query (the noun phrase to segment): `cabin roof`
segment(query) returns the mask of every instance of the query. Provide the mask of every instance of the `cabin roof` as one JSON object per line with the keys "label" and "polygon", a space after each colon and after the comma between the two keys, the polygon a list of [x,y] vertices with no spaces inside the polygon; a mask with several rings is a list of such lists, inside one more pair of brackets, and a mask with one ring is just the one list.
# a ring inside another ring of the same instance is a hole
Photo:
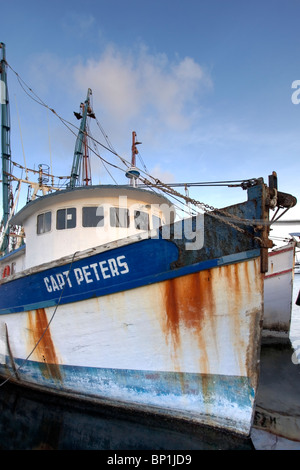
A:
{"label": "cabin roof", "polygon": [[[53,202],[53,204],[58,202],[65,203],[80,200],[88,202],[88,199],[95,197],[113,197],[126,196],[129,198],[134,198],[141,201],[141,203],[154,204],[165,204],[172,206],[173,204],[164,196],[145,189],[138,188],[125,185],[99,185],[97,186],[86,186],[71,188],[65,190],[59,191],[42,196],[30,202],[11,218],[10,223],[12,225],[22,225],[25,220],[34,213],[38,213],[45,208],[49,208]],[[101,204],[100,199],[98,204]]]}

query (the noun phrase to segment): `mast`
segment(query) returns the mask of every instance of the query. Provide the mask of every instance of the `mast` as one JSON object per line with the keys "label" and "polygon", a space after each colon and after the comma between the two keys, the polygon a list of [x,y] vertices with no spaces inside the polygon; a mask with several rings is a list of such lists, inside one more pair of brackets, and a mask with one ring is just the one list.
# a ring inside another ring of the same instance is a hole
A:
{"label": "mast", "polygon": [[3,217],[2,221],[4,234],[3,232],[2,242],[0,247],[0,251],[5,252],[8,247],[8,239],[9,227],[8,227],[10,208],[9,209],[10,190],[10,179],[9,179],[11,160],[10,137],[10,125],[9,104],[7,82],[7,76],[6,69],[7,65],[5,53],[5,44],[0,42],[1,60],[0,65],[1,79],[0,83],[1,91],[1,146],[2,168],[2,177]]}
{"label": "mast", "polygon": [[137,142],[136,139],[136,133],[134,130],[132,133],[132,149],[131,166],[126,173],[126,178],[127,176],[130,180],[130,184],[131,186],[136,187],[136,181],[140,175],[139,171],[136,166],[136,155],[138,154],[137,145],[141,144],[141,142]]}
{"label": "mast", "polygon": [[73,162],[71,173],[70,184],[71,187],[75,187],[76,183],[78,186],[79,182],[80,170],[81,164],[83,164],[83,180],[87,186],[91,178],[90,174],[88,158],[87,133],[86,131],[87,127],[87,117],[96,118],[91,108],[90,101],[90,96],[92,95],[92,91],[89,87],[87,94],[87,97],[84,103],[81,103],[80,107],[82,111],[81,114],[74,112],[74,115],[78,118],[76,119],[81,119],[80,127],[75,146]]}

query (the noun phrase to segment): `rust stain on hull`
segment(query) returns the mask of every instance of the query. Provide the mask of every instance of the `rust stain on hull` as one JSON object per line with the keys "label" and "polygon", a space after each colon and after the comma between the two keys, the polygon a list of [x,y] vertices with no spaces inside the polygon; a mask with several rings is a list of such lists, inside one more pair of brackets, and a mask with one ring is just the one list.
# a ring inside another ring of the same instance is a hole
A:
{"label": "rust stain on hull", "polygon": [[57,355],[55,349],[50,330],[46,313],[44,307],[33,311],[28,312],[28,327],[31,334],[30,343],[30,348],[36,347],[32,356],[41,364],[41,371],[45,377],[60,381],[62,378]]}
{"label": "rust stain on hull", "polygon": [[202,271],[202,272],[189,275],[179,278],[172,279],[165,282],[165,298],[167,318],[167,324],[168,328],[171,333],[173,338],[178,342],[179,336],[179,323],[183,322],[185,326],[191,329],[199,329],[204,318],[206,311],[214,311],[214,299],[212,291],[211,271]]}
{"label": "rust stain on hull", "polygon": [[[167,340],[171,337],[173,345],[174,357],[174,361],[177,362],[181,351],[180,331],[182,327],[191,330],[198,338],[200,345],[199,351],[200,355],[201,369],[207,372],[208,368],[208,358],[204,342],[201,337],[201,331],[207,319],[207,313],[212,320],[215,307],[212,289],[212,279],[211,270],[208,270],[196,273],[179,278],[172,279],[165,282],[165,296],[166,316],[165,333]],[[215,339],[211,338],[212,342]]]}
{"label": "rust stain on hull", "polygon": [[231,350],[234,354],[241,374],[251,375],[255,367],[255,350],[258,340],[260,327],[259,322],[263,306],[257,300],[257,296],[262,296],[262,277],[259,271],[259,262],[245,262],[206,270],[170,280],[164,282],[165,319],[163,323],[163,329],[166,340],[172,347],[173,358],[175,367],[179,370],[180,359],[184,353],[182,338],[187,330],[190,338],[195,338],[198,346],[193,353],[198,358],[199,370],[204,374],[211,373],[210,367],[212,350],[215,357],[221,358],[224,352],[220,347],[219,340],[224,334],[223,329],[225,325]]}

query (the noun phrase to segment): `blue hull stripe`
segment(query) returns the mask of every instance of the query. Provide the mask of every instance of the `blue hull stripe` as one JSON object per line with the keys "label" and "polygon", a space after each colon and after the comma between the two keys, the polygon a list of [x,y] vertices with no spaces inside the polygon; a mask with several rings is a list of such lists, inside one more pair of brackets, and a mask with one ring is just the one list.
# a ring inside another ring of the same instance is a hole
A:
{"label": "blue hull stripe", "polygon": [[260,253],[259,249],[252,250],[205,261],[174,269],[170,267],[178,258],[178,247],[173,243],[166,240],[150,240],[132,244],[76,261],[71,265],[70,263],[63,266],[59,266],[13,280],[2,284],[1,288],[0,309],[0,314],[14,313],[63,304],[81,301],[89,298],[102,296],[150,284],[212,268],[257,257]]}

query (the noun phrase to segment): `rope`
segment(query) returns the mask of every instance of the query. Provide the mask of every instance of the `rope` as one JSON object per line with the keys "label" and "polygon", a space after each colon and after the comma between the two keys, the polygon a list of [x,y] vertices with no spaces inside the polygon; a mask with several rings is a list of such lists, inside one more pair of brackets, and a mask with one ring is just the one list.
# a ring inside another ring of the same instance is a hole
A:
{"label": "rope", "polygon": [[63,179],[67,179],[71,177],[69,176],[55,176],[51,174],[42,172],[40,170],[36,170],[28,168],[27,168],[16,162],[12,161],[11,160],[12,165],[13,165],[21,169],[23,169],[27,172],[28,171],[32,172],[36,174],[40,174],[46,176],[48,176],[52,178]]}
{"label": "rope", "polygon": [[0,388],[1,387],[15,376],[16,376],[19,370],[24,366],[35,350],[49,328],[51,323],[54,318],[57,311],[57,309],[61,301],[64,290],[66,286],[73,263],[77,252],[76,251],[73,255],[68,272],[67,276],[66,277],[66,281],[60,295],[58,302],[52,315],[44,331],[37,342],[34,347],[28,355],[24,360],[23,362],[7,379],[0,384]]}

